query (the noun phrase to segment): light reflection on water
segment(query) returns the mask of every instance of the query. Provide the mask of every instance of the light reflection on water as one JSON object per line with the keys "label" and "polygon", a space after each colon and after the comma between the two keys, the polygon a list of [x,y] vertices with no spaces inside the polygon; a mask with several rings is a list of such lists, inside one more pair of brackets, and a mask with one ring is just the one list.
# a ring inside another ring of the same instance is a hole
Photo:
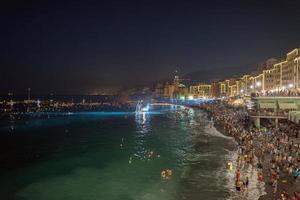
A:
{"label": "light reflection on water", "polygon": [[133,156],[137,158],[138,159],[146,159],[147,157],[147,153],[148,153],[152,150],[148,150],[146,144],[147,135],[149,132],[151,128],[150,120],[151,118],[149,114],[150,113],[143,112],[141,113],[136,113],[135,116],[135,122],[136,128],[135,141],[136,143],[135,148],[135,152]]}
{"label": "light reflection on water", "polygon": [[[226,156],[231,151],[226,149],[232,145],[229,139],[219,133],[206,128],[207,122],[202,112],[182,107],[176,110],[160,110],[153,112],[145,112],[138,114],[130,112],[89,112],[77,113],[67,116],[55,116],[45,119],[32,120],[23,126],[28,138],[32,137],[30,132],[37,132],[49,141],[39,147],[29,146],[36,151],[46,151],[55,152],[41,162],[34,162],[26,168],[21,168],[2,179],[0,173],[0,193],[6,189],[9,185],[6,180],[17,180],[19,186],[12,185],[11,187],[18,187],[14,197],[33,200],[57,199],[72,200],[83,199],[87,200],[98,199],[110,200],[125,199],[169,200],[224,199],[228,190],[225,186],[227,181],[225,174]],[[170,168],[175,173],[170,181],[163,181],[160,176],[161,169]],[[32,126],[35,122],[39,121],[38,126]],[[68,133],[59,131],[67,129]]]}

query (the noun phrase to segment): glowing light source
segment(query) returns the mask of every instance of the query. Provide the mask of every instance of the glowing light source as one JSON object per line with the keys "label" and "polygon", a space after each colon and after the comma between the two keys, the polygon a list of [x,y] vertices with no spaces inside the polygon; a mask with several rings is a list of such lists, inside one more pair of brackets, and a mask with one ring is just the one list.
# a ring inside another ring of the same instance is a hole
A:
{"label": "glowing light source", "polygon": [[239,91],[242,93],[245,91],[242,89]]}
{"label": "glowing light source", "polygon": [[193,100],[194,99],[193,95],[191,95],[187,98],[190,100]]}
{"label": "glowing light source", "polygon": [[260,87],[261,86],[261,82],[257,81],[259,82],[256,82],[256,86]]}
{"label": "glowing light source", "polygon": [[148,103],[147,106],[142,108],[142,112],[148,112],[150,108]]}
{"label": "glowing light source", "polygon": [[293,84],[289,84],[288,87],[291,88],[293,87]]}
{"label": "glowing light source", "polygon": [[284,86],[282,86],[282,90],[285,90],[287,88]]}
{"label": "glowing light source", "polygon": [[250,85],[250,88],[253,89],[253,85]]}

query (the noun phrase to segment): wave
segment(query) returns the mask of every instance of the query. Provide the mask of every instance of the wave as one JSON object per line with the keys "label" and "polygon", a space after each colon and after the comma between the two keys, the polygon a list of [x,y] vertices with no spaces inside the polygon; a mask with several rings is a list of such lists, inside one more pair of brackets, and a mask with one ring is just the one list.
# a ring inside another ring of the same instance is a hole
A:
{"label": "wave", "polygon": [[[229,196],[228,196],[227,200],[237,200],[241,199],[252,200],[258,200],[260,196],[266,194],[265,189],[265,184],[263,183],[259,183],[257,179],[258,169],[254,166],[257,166],[257,157],[254,157],[254,162],[253,166],[249,164],[248,166],[244,167],[241,171],[241,177],[244,178],[248,177],[249,179],[249,185],[247,190],[243,196],[239,193],[236,191],[235,184],[235,172],[237,168],[237,164],[238,152],[237,150],[232,151],[225,149],[227,152],[226,160],[229,162],[230,160],[233,164],[233,170],[227,170],[226,167],[227,163],[224,163],[223,168],[219,170],[219,175],[220,177],[222,173],[225,176],[226,184],[225,186],[229,192]],[[230,137],[225,135],[218,131],[215,127],[211,125],[209,120],[207,120],[205,125],[204,128],[204,132],[209,135],[214,137],[218,137],[235,141],[233,137]]]}
{"label": "wave", "polygon": [[204,132],[209,135],[211,136],[225,138],[225,139],[229,139],[233,140],[233,138],[228,136],[226,136],[217,130],[215,127],[208,124],[208,126],[207,124],[204,128]]}
{"label": "wave", "polygon": [[250,200],[258,200],[260,196],[266,194],[265,189],[265,184],[263,183],[259,183],[257,179],[258,170],[255,166],[257,165],[257,157],[254,157],[254,161],[253,165],[249,164],[245,164],[243,168],[242,166],[241,173],[241,177],[242,179],[248,177],[249,179],[249,183],[248,188],[244,194],[243,195],[240,193],[236,191],[235,184],[235,172],[237,168],[237,163],[236,161],[238,157],[238,152],[236,151],[230,151],[227,157],[227,160],[232,162],[233,164],[233,170],[226,170],[225,175],[225,177],[227,180],[225,187],[227,188],[229,192],[229,196],[226,200],[237,200],[241,199]]}

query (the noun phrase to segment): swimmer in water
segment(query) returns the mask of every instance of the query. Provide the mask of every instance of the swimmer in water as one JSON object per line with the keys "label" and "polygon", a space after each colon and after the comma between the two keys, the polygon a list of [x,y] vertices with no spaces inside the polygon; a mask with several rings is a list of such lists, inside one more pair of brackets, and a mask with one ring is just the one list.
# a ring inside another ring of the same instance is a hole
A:
{"label": "swimmer in water", "polygon": [[172,170],[168,169],[167,170],[168,177],[171,177],[172,175]]}
{"label": "swimmer in water", "polygon": [[172,170],[170,169],[166,169],[161,172],[161,177],[166,180],[170,179],[172,176]]}
{"label": "swimmer in water", "polygon": [[132,162],[132,157],[130,157],[129,162],[130,165]]}
{"label": "swimmer in water", "polygon": [[163,170],[161,173],[161,178],[166,179],[167,175],[166,170]]}
{"label": "swimmer in water", "polygon": [[120,146],[121,149],[123,149],[124,138],[122,138]]}
{"label": "swimmer in water", "polygon": [[149,158],[153,156],[154,152],[152,151],[150,151],[148,155]]}

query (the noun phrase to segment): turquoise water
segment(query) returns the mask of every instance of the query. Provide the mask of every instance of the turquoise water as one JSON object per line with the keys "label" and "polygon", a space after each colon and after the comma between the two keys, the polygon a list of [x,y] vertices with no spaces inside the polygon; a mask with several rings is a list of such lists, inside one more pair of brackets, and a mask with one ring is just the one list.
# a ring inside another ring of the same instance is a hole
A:
{"label": "turquoise water", "polygon": [[[98,199],[109,200],[149,200],[202,199],[224,199],[230,195],[227,187],[226,170],[225,166],[232,149],[233,141],[221,135],[210,132],[206,118],[202,111],[188,110],[165,110],[136,115],[132,113],[120,112],[113,112],[100,113],[94,112],[59,114],[22,121],[15,122],[13,131],[9,129],[10,125],[0,128],[1,152],[0,193],[2,199],[43,200],[94,200]],[[171,180],[162,180],[160,176],[161,171],[167,168],[174,170]]]}

